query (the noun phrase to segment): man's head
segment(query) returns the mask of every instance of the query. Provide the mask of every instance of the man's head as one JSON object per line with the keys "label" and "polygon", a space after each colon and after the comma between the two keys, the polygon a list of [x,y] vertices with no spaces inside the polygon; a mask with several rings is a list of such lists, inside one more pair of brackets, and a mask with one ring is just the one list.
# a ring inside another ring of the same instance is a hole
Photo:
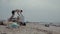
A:
{"label": "man's head", "polygon": [[12,15],[16,14],[15,13],[14,9],[12,12]]}
{"label": "man's head", "polygon": [[20,10],[20,14],[21,13],[24,11]]}

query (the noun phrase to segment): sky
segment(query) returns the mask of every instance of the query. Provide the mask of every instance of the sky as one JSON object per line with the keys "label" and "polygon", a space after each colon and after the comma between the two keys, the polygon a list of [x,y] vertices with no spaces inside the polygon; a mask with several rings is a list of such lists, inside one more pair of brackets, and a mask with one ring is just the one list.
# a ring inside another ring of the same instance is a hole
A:
{"label": "sky", "polygon": [[22,9],[23,10],[23,14],[25,18],[25,21],[38,22],[57,22],[55,23],[60,22],[60,0],[0,0],[0,20],[4,19],[8,19],[11,15],[11,11],[17,9]]}

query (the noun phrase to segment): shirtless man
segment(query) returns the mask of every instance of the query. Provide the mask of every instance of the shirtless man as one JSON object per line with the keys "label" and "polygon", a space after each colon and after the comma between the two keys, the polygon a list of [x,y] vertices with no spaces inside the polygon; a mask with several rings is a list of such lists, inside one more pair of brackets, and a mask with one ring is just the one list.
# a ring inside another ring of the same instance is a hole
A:
{"label": "shirtless man", "polygon": [[[21,10],[16,9],[18,10],[13,10],[12,12],[12,16],[10,17],[8,21],[17,22],[21,25],[26,25],[24,22],[24,16],[22,14],[23,11]],[[17,15],[15,15],[16,12]],[[13,19],[14,19],[14,20],[13,21]]]}
{"label": "shirtless man", "polygon": [[12,20],[14,16],[16,11],[14,10],[12,11],[12,15],[8,20],[9,22],[12,21]]}

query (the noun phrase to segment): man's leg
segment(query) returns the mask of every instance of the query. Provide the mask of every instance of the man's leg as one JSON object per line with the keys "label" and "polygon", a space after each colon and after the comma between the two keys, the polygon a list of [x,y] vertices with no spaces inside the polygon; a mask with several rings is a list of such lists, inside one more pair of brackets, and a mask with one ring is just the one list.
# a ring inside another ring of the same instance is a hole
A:
{"label": "man's leg", "polygon": [[26,23],[20,22],[18,23],[21,24],[19,25],[26,26]]}

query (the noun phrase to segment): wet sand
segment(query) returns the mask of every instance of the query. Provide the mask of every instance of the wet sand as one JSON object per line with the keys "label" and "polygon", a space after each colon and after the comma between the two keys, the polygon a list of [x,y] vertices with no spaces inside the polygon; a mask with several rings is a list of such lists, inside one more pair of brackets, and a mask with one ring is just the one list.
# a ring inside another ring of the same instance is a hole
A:
{"label": "wet sand", "polygon": [[0,34],[2,33],[11,34],[60,34],[60,27],[50,26],[51,27],[46,27],[43,25],[39,23],[27,23],[26,26],[20,26],[19,28],[15,29],[9,29],[5,27],[7,26],[1,26],[0,24]]}

